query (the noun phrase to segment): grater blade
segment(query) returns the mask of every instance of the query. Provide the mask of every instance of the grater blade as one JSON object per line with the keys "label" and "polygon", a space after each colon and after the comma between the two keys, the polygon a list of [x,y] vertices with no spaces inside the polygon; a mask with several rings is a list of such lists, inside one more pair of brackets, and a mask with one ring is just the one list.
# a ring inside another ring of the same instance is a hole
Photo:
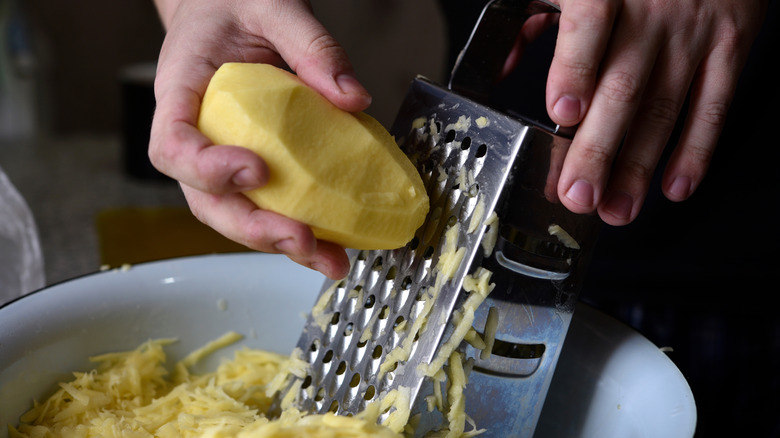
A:
{"label": "grater blade", "polygon": [[[297,345],[302,358],[309,366],[305,373],[292,378],[276,397],[273,409],[278,411],[286,401],[305,412],[353,415],[397,389],[402,396],[379,417],[382,422],[409,411],[421,392],[432,367],[453,329],[450,316],[463,298],[463,281],[491,254],[482,247],[483,240],[496,239],[497,251],[489,260],[504,257],[499,263],[509,277],[519,274],[540,280],[556,289],[571,275],[572,259],[580,255],[564,250],[544,227],[543,231],[514,228],[515,207],[507,208],[507,198],[515,196],[509,189],[524,183],[525,179],[516,177],[518,164],[539,154],[546,155],[544,175],[554,174],[556,164],[550,160],[551,152],[568,146],[569,139],[548,127],[482,105],[480,89],[468,97],[463,84],[471,81],[468,74],[476,58],[465,49],[460,59],[461,75],[454,74],[450,87],[459,89],[457,94],[420,77],[414,79],[390,131],[418,169],[431,201],[429,214],[411,242],[401,249],[378,251],[349,251],[351,269],[346,279],[325,282]],[[492,7],[522,9],[521,22],[531,13],[552,11],[550,2],[535,0],[493,0],[484,11]],[[533,385],[537,398],[543,401],[557,354],[545,356],[541,385]],[[499,224],[489,222],[491,213],[499,209],[510,217],[510,233],[498,231]],[[554,308],[551,320],[561,320],[565,323],[556,325],[555,337],[561,344],[569,324],[556,315],[561,306]],[[546,195],[550,181],[542,181],[532,188],[532,193]],[[469,44],[480,43],[476,27]],[[542,403],[535,399],[534,415],[538,416]],[[518,245],[518,235],[535,245]],[[492,16],[483,12],[478,27]],[[488,360],[479,362],[487,371],[492,366]],[[484,325],[484,314],[476,317]]]}

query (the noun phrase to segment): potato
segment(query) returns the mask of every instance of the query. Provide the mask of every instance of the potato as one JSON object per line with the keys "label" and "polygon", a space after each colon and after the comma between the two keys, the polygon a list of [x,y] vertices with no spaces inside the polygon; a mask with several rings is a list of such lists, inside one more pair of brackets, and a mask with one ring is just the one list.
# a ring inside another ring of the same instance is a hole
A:
{"label": "potato", "polygon": [[254,151],[266,161],[270,171],[268,185],[245,193],[258,207],[279,213],[309,225],[318,238],[356,249],[394,249],[402,246],[412,239],[417,228],[423,223],[429,207],[429,201],[422,181],[415,167],[380,123],[364,113],[350,113],[339,109],[292,74],[284,70],[265,64],[229,63],[220,67],[211,80],[202,102],[198,124],[199,130],[216,144],[238,145]]}

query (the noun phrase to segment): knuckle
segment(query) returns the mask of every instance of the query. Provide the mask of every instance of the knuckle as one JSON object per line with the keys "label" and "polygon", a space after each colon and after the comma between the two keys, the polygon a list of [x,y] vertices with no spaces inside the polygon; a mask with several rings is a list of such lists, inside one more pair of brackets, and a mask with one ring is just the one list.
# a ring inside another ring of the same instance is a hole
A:
{"label": "knuckle", "polygon": [[210,210],[204,206],[202,201],[196,196],[192,196],[190,193],[193,189],[187,187],[183,187],[183,191],[188,205],[191,212],[196,219],[205,225],[212,226],[207,213]]}
{"label": "knuckle", "polygon": [[269,251],[273,250],[272,246],[269,242],[270,238],[268,230],[265,226],[258,224],[251,224],[245,228],[245,232],[242,237],[242,243],[251,248]]}
{"label": "knuckle", "polygon": [[559,64],[568,76],[577,79],[593,78],[597,75],[598,69],[598,63],[592,61],[579,58],[577,53],[565,53],[558,57]]}
{"label": "knuckle", "polygon": [[620,171],[625,178],[636,183],[641,183],[642,187],[646,186],[653,176],[655,168],[638,159],[627,159],[621,163]]}
{"label": "knuckle", "polygon": [[695,142],[689,142],[683,149],[688,157],[688,161],[695,164],[696,166],[700,166],[706,168],[712,160],[714,149],[706,144]]}
{"label": "knuckle", "polygon": [[694,112],[693,116],[694,120],[709,126],[712,130],[719,130],[725,123],[728,112],[728,105],[721,102],[713,102],[702,105],[697,111]]}
{"label": "knuckle", "polygon": [[568,3],[566,8],[563,12],[561,18],[561,25],[567,30],[575,30],[581,26],[596,27],[601,27],[603,23],[611,21],[616,12],[616,9],[612,2],[598,1],[578,1]]}
{"label": "knuckle", "polygon": [[309,44],[306,52],[309,54],[314,55],[326,52],[337,51],[342,51],[341,47],[334,37],[328,33],[325,33],[315,36]]}
{"label": "knuckle", "polygon": [[648,121],[657,125],[667,126],[675,124],[678,117],[679,116],[680,106],[677,100],[663,97],[658,97],[656,98],[652,98],[645,108],[645,115]]}
{"label": "knuckle", "polygon": [[164,171],[170,167],[175,160],[177,154],[173,152],[173,149],[168,142],[164,143],[153,141],[149,143],[148,153],[149,159],[153,166],[159,170]]}
{"label": "knuckle", "polygon": [[619,70],[605,74],[601,82],[601,88],[605,96],[613,102],[633,104],[637,102],[640,96],[640,80],[635,74],[625,70]]}
{"label": "knuckle", "polygon": [[597,168],[604,168],[612,164],[613,156],[609,151],[598,145],[593,143],[587,143],[585,144],[581,144],[578,153],[590,166],[594,166]]}

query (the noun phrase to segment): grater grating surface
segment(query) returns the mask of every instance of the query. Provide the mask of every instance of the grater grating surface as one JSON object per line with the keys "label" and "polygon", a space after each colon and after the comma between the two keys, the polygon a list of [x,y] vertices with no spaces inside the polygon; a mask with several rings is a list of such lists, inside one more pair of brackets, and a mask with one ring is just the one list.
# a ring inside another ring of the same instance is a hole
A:
{"label": "grater grating surface", "polygon": [[[298,346],[304,353],[304,359],[312,365],[310,372],[303,380],[298,403],[303,410],[316,412],[356,413],[391,388],[409,387],[411,402],[415,399],[423,377],[417,365],[431,362],[441,340],[471,263],[482,251],[480,244],[485,231],[484,223],[495,207],[519,149],[530,128],[511,118],[459,97],[418,77],[414,82],[391,132],[403,139],[402,148],[418,167],[431,200],[429,216],[410,244],[401,249],[386,251],[351,251],[352,267],[348,277],[338,282],[327,281],[323,288],[321,298],[325,306],[311,315]],[[444,234],[453,228],[458,231],[456,247],[461,250],[460,261],[451,266],[454,270],[440,269],[454,255]],[[410,354],[392,365],[399,348],[407,348]],[[487,121],[487,125],[480,128],[476,119]],[[418,330],[427,321],[425,330]]]}
{"label": "grater grating surface", "polygon": [[[572,310],[571,292],[561,295],[577,254],[548,233],[549,218],[568,215],[560,206],[538,212],[545,224],[518,227],[516,203],[507,208],[507,198],[523,198],[528,178],[517,176],[519,163],[536,162],[544,167],[542,181],[530,181],[532,194],[545,193],[546,176],[556,170],[550,157],[555,149],[568,146],[569,140],[526,120],[499,112],[465,96],[480,100],[480,89],[470,95],[457,80],[450,84],[458,94],[418,77],[414,80],[390,131],[419,170],[431,202],[429,215],[407,247],[385,251],[350,251],[351,269],[347,277],[339,281],[326,281],[297,345],[309,367],[307,374],[295,377],[277,397],[275,407],[278,411],[283,396],[293,395],[296,408],[315,413],[355,414],[393,390],[401,390],[402,397],[379,418],[386,421],[396,410],[407,412],[423,389],[426,368],[449,337],[453,327],[448,321],[462,297],[463,280],[490,255],[482,246],[482,241],[496,241],[496,254],[487,262],[506,272],[497,276],[503,283],[514,284],[512,278],[520,274],[544,283],[540,293],[546,298],[552,289],[553,304],[539,302],[550,309],[551,332],[525,345],[520,337],[509,334],[500,346],[544,352],[547,340],[551,348],[529,365],[521,360],[522,373],[516,373],[517,364],[504,358],[480,361],[478,353],[469,352],[488,375],[494,369],[508,377],[539,377],[524,393],[535,393],[531,417],[538,416]],[[549,2],[534,0],[493,0],[486,8],[496,7],[501,18],[506,10],[528,9],[519,15],[521,23],[531,13],[551,11]],[[502,318],[512,318],[533,308],[527,304],[496,298],[488,306],[502,308]],[[467,76],[475,58],[465,49],[460,61],[466,82],[473,80]],[[534,429],[534,417],[530,421],[509,419],[504,431],[514,427]],[[498,211],[502,229],[507,215],[509,232],[499,232],[498,224],[489,222],[493,211]],[[495,390],[510,398],[520,393],[514,388]],[[482,13],[481,24],[493,28],[489,14]],[[477,324],[485,324],[487,310],[477,314]],[[500,26],[516,27],[517,21],[509,21]],[[484,409],[481,418],[490,417],[490,409]],[[538,201],[532,200],[520,202],[530,207]],[[567,230],[576,226],[576,221],[565,224]]]}

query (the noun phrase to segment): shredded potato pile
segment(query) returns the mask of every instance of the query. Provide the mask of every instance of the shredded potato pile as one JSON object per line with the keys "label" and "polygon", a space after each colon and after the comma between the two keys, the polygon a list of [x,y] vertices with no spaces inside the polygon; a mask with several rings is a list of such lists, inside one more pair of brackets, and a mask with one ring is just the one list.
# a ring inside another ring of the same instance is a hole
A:
{"label": "shredded potato pile", "polygon": [[194,437],[213,438],[226,437],[249,438],[284,437],[356,437],[371,436],[396,438],[402,436],[377,423],[370,415],[346,417],[331,414],[307,415],[293,409],[286,409],[279,419],[270,420],[263,415],[269,408],[275,388],[299,359],[259,350],[243,349],[237,351],[233,359],[222,363],[215,372],[196,376],[189,373],[186,367],[211,351],[235,340],[239,335],[229,334],[219,340],[195,352],[176,365],[174,372],[169,377],[164,365],[166,358],[164,347],[174,341],[165,339],[148,341],[133,351],[107,354],[91,358],[99,366],[90,372],[75,373],[72,381],[60,383],[57,391],[42,403],[38,403],[21,417],[18,427],[9,426],[9,437],[129,437]]}

